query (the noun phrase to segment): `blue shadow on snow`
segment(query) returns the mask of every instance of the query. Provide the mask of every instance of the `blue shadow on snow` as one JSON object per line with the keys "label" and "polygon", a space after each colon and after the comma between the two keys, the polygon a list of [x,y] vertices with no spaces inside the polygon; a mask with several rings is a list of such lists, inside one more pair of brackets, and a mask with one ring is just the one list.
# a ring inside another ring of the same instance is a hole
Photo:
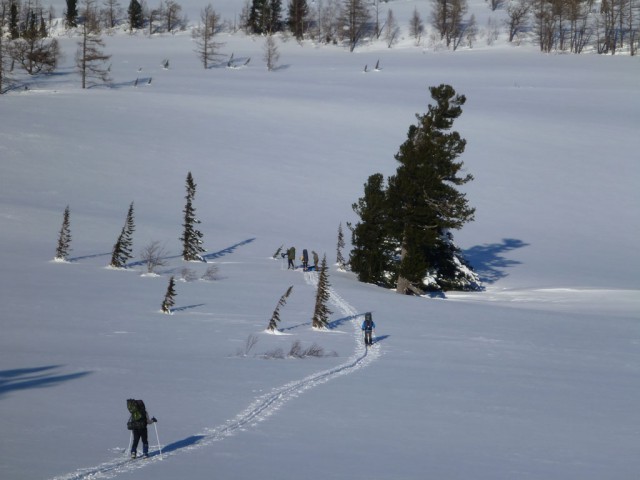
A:
{"label": "blue shadow on snow", "polygon": [[217,252],[213,252],[208,254],[202,255],[202,257],[205,261],[210,260],[216,259],[224,256],[230,254],[234,253],[235,249],[241,246],[243,246],[253,242],[256,238],[254,237],[235,244],[231,246]]}
{"label": "blue shadow on snow", "polygon": [[56,374],[52,371],[61,367],[61,365],[51,365],[48,366],[8,370],[0,371],[0,397],[8,392],[38,388],[42,388],[54,386],[60,383],[81,378],[92,372],[87,371],[63,375]]}
{"label": "blue shadow on snow", "polygon": [[492,284],[507,276],[506,270],[517,265],[521,264],[521,262],[507,259],[504,255],[508,252],[529,246],[530,245],[518,239],[504,238],[501,243],[486,244],[473,247],[464,251],[464,257],[470,263],[482,282],[488,284]]}

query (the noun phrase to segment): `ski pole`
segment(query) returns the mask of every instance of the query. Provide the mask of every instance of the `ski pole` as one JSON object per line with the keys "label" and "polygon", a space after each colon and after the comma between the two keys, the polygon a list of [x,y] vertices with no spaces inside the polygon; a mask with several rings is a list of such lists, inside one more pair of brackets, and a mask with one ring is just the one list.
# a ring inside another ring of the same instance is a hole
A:
{"label": "ski pole", "polygon": [[157,441],[160,454],[160,459],[163,460],[161,444],[160,443],[157,426],[157,422],[154,422],[154,425]]}

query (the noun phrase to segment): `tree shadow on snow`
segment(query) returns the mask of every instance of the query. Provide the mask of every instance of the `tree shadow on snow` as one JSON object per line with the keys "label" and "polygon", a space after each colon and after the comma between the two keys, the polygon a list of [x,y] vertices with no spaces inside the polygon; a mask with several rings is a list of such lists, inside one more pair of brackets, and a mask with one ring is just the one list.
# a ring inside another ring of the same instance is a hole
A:
{"label": "tree shadow on snow", "polygon": [[173,313],[174,312],[184,311],[190,309],[206,305],[203,303],[200,304],[197,304],[184,306],[173,308],[171,308],[171,312]]}
{"label": "tree shadow on snow", "polygon": [[109,252],[105,253],[93,254],[68,258],[67,262],[74,262],[86,259],[108,256],[112,255],[112,252]]}
{"label": "tree shadow on snow", "polygon": [[282,332],[293,330],[297,328],[298,328],[311,325],[313,323],[310,321],[308,322],[306,322],[295,325],[292,326],[279,329]]}
{"label": "tree shadow on snow", "polygon": [[91,373],[87,371],[63,375],[56,374],[54,370],[61,368],[61,365],[52,365],[48,366],[8,370],[0,371],[0,397],[10,392],[15,391],[37,388],[42,388],[54,386],[60,383],[81,378]]}
{"label": "tree shadow on snow", "polygon": [[364,315],[365,314],[354,314],[356,315],[352,315],[338,319],[328,323],[327,328],[332,329],[334,329],[345,323]]}
{"label": "tree shadow on snow", "polygon": [[464,256],[473,267],[475,272],[479,275],[481,281],[486,284],[492,284],[509,275],[506,272],[507,269],[520,264],[521,262],[505,258],[504,254],[513,250],[529,246],[529,245],[521,240],[508,238],[503,239],[501,243],[488,244],[476,246],[464,251]]}
{"label": "tree shadow on snow", "polygon": [[235,244],[231,246],[217,252],[213,252],[208,254],[202,255],[202,257],[205,261],[210,260],[216,259],[224,256],[230,254],[234,253],[235,249],[241,246],[243,246],[253,242],[256,238],[254,237]]}

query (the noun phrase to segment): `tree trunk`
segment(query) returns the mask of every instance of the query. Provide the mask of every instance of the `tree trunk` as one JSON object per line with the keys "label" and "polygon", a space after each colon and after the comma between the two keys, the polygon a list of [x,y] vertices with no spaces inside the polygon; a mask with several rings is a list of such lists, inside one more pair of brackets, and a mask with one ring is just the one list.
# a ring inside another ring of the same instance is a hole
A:
{"label": "tree trunk", "polygon": [[[405,294],[408,292],[410,284],[409,280],[399,274],[397,281],[396,292],[401,294]],[[407,253],[404,241],[403,242],[401,250],[400,263],[401,265]]]}

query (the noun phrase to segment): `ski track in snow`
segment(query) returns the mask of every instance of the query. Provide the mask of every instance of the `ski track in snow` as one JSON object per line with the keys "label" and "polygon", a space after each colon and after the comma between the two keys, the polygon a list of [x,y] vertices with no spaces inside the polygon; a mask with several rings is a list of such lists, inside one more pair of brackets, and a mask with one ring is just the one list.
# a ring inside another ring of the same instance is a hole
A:
{"label": "ski track in snow", "polygon": [[[313,388],[340,376],[349,374],[368,365],[380,356],[379,345],[368,349],[364,344],[357,319],[359,313],[330,287],[330,303],[340,311],[345,317],[349,317],[353,330],[355,349],[348,361],[333,368],[312,374],[300,380],[294,381],[274,389],[269,393],[256,398],[248,407],[234,418],[219,426],[207,429],[202,433],[172,444],[177,447],[165,446],[168,450],[163,452],[153,451],[148,459],[129,460],[128,451],[124,452],[126,456],[121,455],[109,461],[93,467],[85,467],[70,473],[54,477],[50,480],[110,479],[124,473],[133,471],[155,463],[158,461],[201,448],[206,447],[253,426],[274,414],[286,403]],[[306,283],[313,287],[317,286],[318,277],[316,272],[304,272]],[[150,432],[150,440],[155,436]]]}

